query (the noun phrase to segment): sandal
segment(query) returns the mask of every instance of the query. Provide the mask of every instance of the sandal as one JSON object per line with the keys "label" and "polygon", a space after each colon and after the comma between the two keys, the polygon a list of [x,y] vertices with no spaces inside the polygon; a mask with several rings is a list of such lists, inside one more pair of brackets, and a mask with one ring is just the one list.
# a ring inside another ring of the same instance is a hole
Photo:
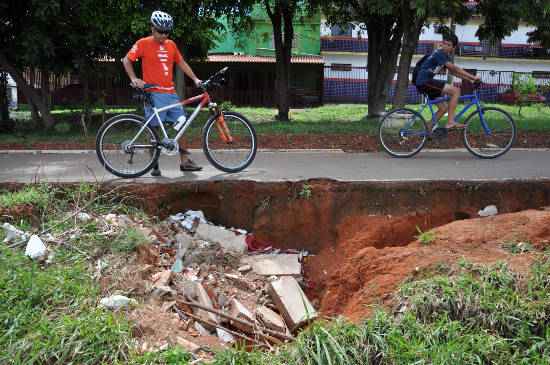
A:
{"label": "sandal", "polygon": [[445,129],[450,130],[461,130],[465,128],[465,124],[459,123],[453,123],[449,125],[447,125],[446,124]]}
{"label": "sandal", "polygon": [[189,159],[187,161],[181,164],[180,165],[180,171],[201,171],[202,169],[202,167],[197,165],[193,160]]}

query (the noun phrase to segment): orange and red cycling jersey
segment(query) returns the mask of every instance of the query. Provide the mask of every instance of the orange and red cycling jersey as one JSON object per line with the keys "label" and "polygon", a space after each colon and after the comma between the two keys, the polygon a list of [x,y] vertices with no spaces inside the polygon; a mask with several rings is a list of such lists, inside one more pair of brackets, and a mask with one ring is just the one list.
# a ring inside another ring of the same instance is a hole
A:
{"label": "orange and red cycling jersey", "polygon": [[167,40],[162,43],[160,43],[153,38],[152,36],[139,39],[128,53],[127,58],[134,63],[137,59],[141,59],[142,65],[143,81],[148,84],[155,84],[160,86],[150,90],[154,92],[167,93],[174,93],[175,89],[173,79],[173,67],[174,63],[179,63],[183,58],[176,45],[172,40]]}

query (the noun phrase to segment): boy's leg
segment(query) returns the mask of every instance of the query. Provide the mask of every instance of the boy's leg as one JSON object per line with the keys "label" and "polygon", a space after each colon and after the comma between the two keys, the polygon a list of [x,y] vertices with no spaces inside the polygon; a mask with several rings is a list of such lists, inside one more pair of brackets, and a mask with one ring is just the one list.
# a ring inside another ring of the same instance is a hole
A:
{"label": "boy's leg", "polygon": [[454,86],[450,85],[445,85],[444,90],[443,88],[443,93],[450,96],[450,99],[448,109],[448,119],[447,128],[451,128],[456,127],[455,114],[459,99],[460,95],[460,89]]}
{"label": "boy's leg", "polygon": [[448,104],[445,102],[444,102],[437,105],[438,109],[436,113],[435,123],[436,121],[436,123],[439,122],[439,121],[448,110]]}

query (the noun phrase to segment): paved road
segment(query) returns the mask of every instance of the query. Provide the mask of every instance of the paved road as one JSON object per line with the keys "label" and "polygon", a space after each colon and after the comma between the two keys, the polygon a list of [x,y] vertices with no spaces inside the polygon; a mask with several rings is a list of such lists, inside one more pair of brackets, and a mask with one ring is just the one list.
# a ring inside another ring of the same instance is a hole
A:
{"label": "paved road", "polygon": [[[410,159],[396,159],[382,153],[346,153],[339,151],[261,151],[252,165],[243,172],[235,174],[222,173],[209,165],[200,151],[194,151],[195,160],[206,168],[200,172],[182,174],[177,168],[177,159],[173,157],[161,156],[161,167],[164,176],[160,178],[146,177],[139,179],[143,182],[213,180],[294,181],[313,178],[328,178],[343,181],[479,180],[522,179],[550,179],[550,150],[514,150],[495,160],[484,160],[473,157],[466,151],[454,150],[452,151],[423,151],[418,155]],[[105,171],[99,164],[93,151],[37,152],[15,152],[5,151],[0,153],[0,182],[58,182],[107,181],[119,179]]]}

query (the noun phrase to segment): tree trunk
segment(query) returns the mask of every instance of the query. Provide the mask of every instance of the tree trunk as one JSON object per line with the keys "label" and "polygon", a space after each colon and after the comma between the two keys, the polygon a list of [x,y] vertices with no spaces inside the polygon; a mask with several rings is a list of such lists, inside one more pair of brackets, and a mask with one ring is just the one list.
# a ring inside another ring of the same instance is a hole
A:
{"label": "tree trunk", "polygon": [[399,19],[393,16],[375,16],[369,18],[367,22],[368,40],[368,117],[380,117],[384,112],[387,99],[389,86],[395,74],[397,59],[401,45],[401,41],[403,33]]}
{"label": "tree trunk", "polygon": [[399,63],[396,87],[393,103],[393,108],[403,107],[405,105],[408,94],[409,76],[411,62],[417,46],[421,30],[425,20],[425,18],[419,18],[414,14],[415,10],[413,9],[406,9],[403,5],[402,10],[402,19],[404,32],[403,41]]}
{"label": "tree trunk", "polygon": [[272,22],[276,61],[276,77],[275,82],[276,90],[278,113],[277,119],[281,121],[289,121],[289,111],[290,107],[289,88],[292,42],[294,35],[293,24],[292,22],[294,14],[294,5],[286,3],[283,6],[280,1],[276,1],[273,10],[267,0],[264,2],[268,15]]}
{"label": "tree trunk", "polygon": [[9,107],[8,92],[8,87],[7,74],[4,72],[0,72],[0,130],[3,124],[9,120],[9,112],[8,105]]}
{"label": "tree trunk", "polygon": [[20,89],[31,106],[31,111],[33,107],[39,110],[44,126],[48,129],[54,125],[54,120],[47,105],[43,102],[41,97],[34,88],[30,86],[23,77],[21,72],[12,65],[2,53],[0,53],[0,67],[9,73],[14,79]]}

